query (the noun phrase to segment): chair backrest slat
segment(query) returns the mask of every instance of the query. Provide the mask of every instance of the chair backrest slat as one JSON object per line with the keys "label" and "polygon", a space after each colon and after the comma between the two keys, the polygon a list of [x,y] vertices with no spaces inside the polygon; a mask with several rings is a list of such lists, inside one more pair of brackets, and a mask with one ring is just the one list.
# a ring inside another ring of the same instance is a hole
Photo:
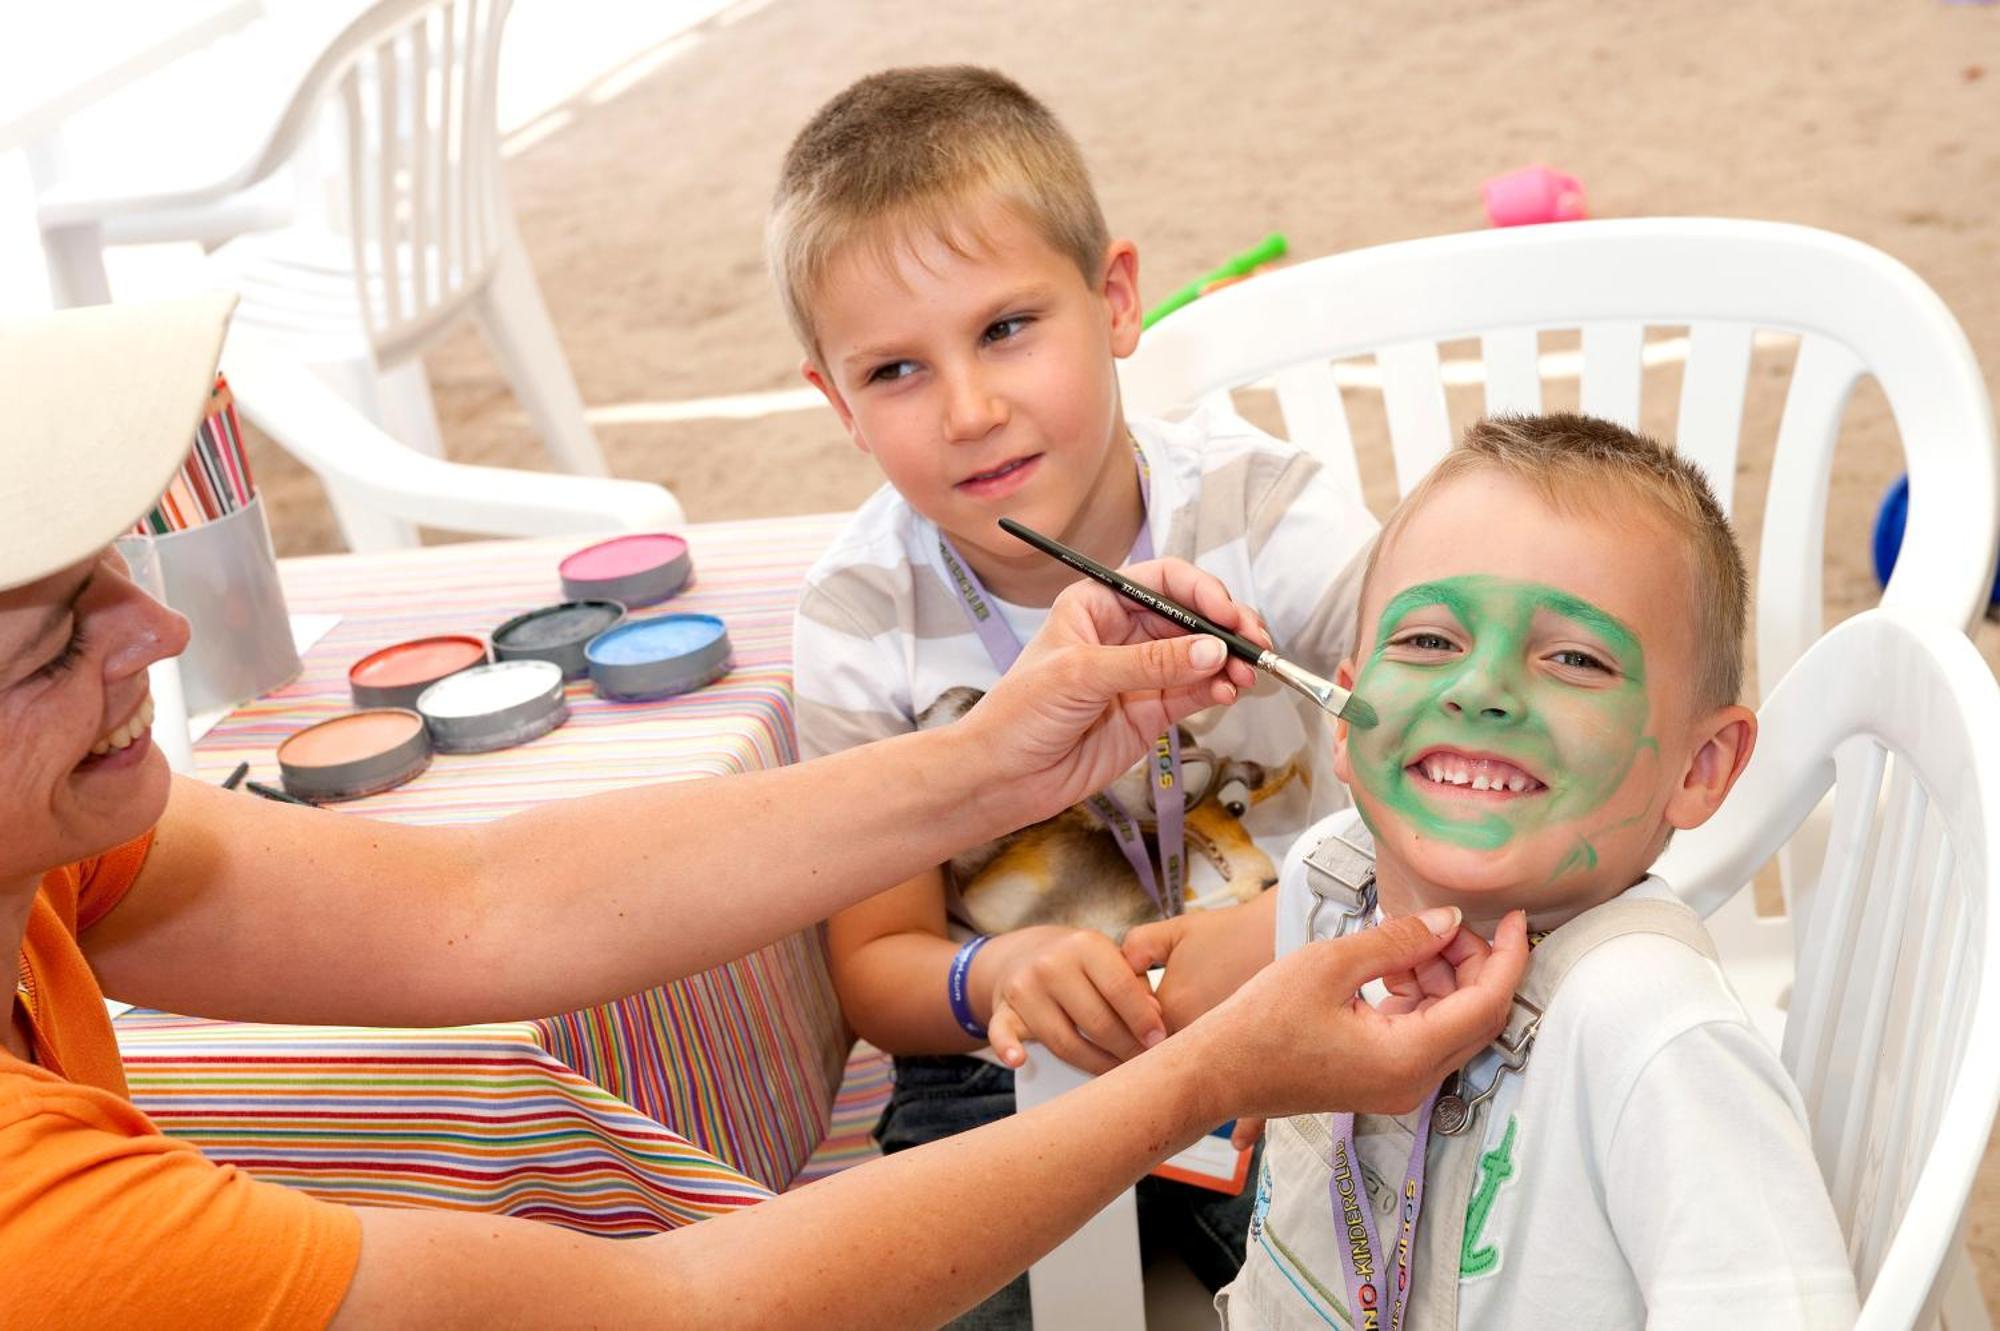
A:
{"label": "chair backrest slat", "polygon": [[1538,414],[1542,409],[1542,389],[1538,334],[1534,328],[1512,328],[1486,332],[1480,337],[1485,376],[1485,409],[1488,415],[1514,414]]}
{"label": "chair backrest slat", "polygon": [[1937,1021],[1939,1033],[1938,1053],[1940,1064],[1938,1079],[1932,1088],[1933,1097],[1925,1129],[1933,1135],[1939,1130],[1957,1074],[1957,1059],[1964,1049],[1972,1013],[1973,986],[1966,984],[1967,970],[1976,963],[1983,969],[1987,962],[1973,936],[1983,907],[1977,902],[1967,901],[1961,934],[1953,939],[1945,984],[1939,992],[1955,997]]}
{"label": "chair backrest slat", "polygon": [[1317,360],[1283,368],[1274,375],[1274,388],[1289,440],[1317,456],[1352,493],[1359,494],[1362,489],[1359,468],[1349,424],[1331,362]]}
{"label": "chair backrest slat", "polygon": [[410,243],[412,303],[417,310],[429,307],[439,294],[431,281],[433,267],[432,236],[438,203],[431,183],[438,170],[432,165],[430,149],[434,141],[433,127],[439,121],[434,96],[436,75],[431,62],[430,29],[438,14],[435,10],[424,13],[408,30],[409,95],[413,114],[405,132],[409,148]]}
{"label": "chair backrest slat", "polygon": [[[1894,1230],[1893,1220],[1907,1206],[1923,1161],[1917,1124],[1930,1122],[1932,1105],[1943,1100],[1937,1081],[1946,1062],[1944,1041],[1925,1037],[1932,1018],[1919,1002],[1904,1005],[1898,1050],[1915,1051],[1916,1074],[1903,1078],[1890,1088],[1891,1103],[1884,1139],[1891,1145],[1878,1188],[1861,1211],[1866,1229],[1860,1243],[1860,1267],[1873,1276]],[[1915,969],[1909,992],[1918,996],[1936,993],[1939,976],[1946,963],[1945,925],[1952,899],[1955,857],[1941,833],[1932,839],[1935,846],[1933,865],[1922,897],[1922,921],[1911,956]]]}
{"label": "chair backrest slat", "polygon": [[478,31],[475,88],[477,101],[469,102],[471,133],[468,138],[469,179],[473,182],[478,202],[475,218],[478,240],[475,261],[478,271],[487,272],[501,243],[501,224],[497,103],[500,49],[499,38],[510,0],[467,0]]}
{"label": "chair backrest slat", "polygon": [[1383,381],[1384,404],[1399,486],[1405,492],[1450,449],[1452,441],[1438,350],[1434,341],[1413,341],[1383,347],[1375,354]]}
{"label": "chair backrest slat", "polygon": [[[373,266],[364,257],[370,249],[380,243],[376,238],[374,220],[380,214],[374,203],[376,175],[371,168],[368,137],[351,131],[346,136],[348,214],[358,270],[365,272]],[[340,96],[344,115],[349,126],[361,124],[364,116],[361,73],[358,63],[345,71],[340,83]],[[372,327],[387,322],[387,312],[373,307],[380,295],[370,283],[361,282],[359,288],[365,319]]]}
{"label": "chair backrest slat", "polygon": [[1746,324],[1703,322],[1691,327],[1687,362],[1684,370],[1675,439],[1678,451],[1702,467],[1724,512],[1731,510],[1744,403],[1754,343],[1755,328]]}
{"label": "chair backrest slat", "polygon": [[[1844,906],[1855,898],[1872,859],[1881,785],[1889,759],[1882,746],[1864,738],[1854,742],[1837,757],[1834,820],[1818,890],[1794,906],[1800,916],[1794,927],[1800,950],[1818,956],[1846,956],[1851,948],[1849,934],[1855,922]],[[1797,980],[1792,1003],[1796,1018],[1786,1021],[1783,1051],[1808,1107],[1815,1105],[1826,1081],[1827,1036],[1831,1025],[1832,991],[1840,969],[1827,966]]]}
{"label": "chair backrest slat", "polygon": [[1635,322],[1592,322],[1582,326],[1582,377],[1579,394],[1580,409],[1585,413],[1607,419],[1635,430],[1639,426],[1645,325]]}
{"label": "chair backrest slat", "polygon": [[1837,1115],[1820,1114],[1821,1121],[1837,1123],[1839,1132],[1832,1189],[1837,1207],[1853,1215],[1862,1189],[1859,1180],[1866,1129],[1871,1127],[1889,1005],[1879,997],[1893,993],[1897,964],[1901,958],[1912,889],[1928,806],[1923,786],[1906,764],[1899,762],[1891,794],[1892,809],[1864,901],[1852,971],[1865,982],[1849,990],[1850,1010],[1842,1013],[1840,1023],[1853,1053]]}
{"label": "chair backrest slat", "polygon": [[[1840,1151],[1850,1106],[1845,1092],[1861,1069],[1850,1020],[1854,1014],[1843,1002],[1856,991],[1843,983],[1848,977],[1873,974],[1863,958],[1869,952],[1867,935],[1880,906],[1871,907],[1874,886],[1900,835],[1900,818],[1907,807],[1910,772],[1900,757],[1891,753],[1888,760],[1886,789],[1876,810],[1857,815],[1870,829],[1857,874],[1845,875],[1826,903],[1839,927],[1825,956],[1832,964],[1818,968],[1812,983],[1799,978],[1785,1023],[1788,1041],[1794,1024],[1819,1038],[1804,1045],[1798,1064],[1802,1096],[1813,1119],[1814,1147],[1826,1170],[1830,1190],[1844,1187],[1849,1171]],[[1843,1197],[1835,1194],[1836,1210],[1842,1207]],[[1809,1071],[1813,1090],[1804,1089]],[[1817,892],[1825,895],[1828,886],[1823,882]]]}
{"label": "chair backrest slat", "polygon": [[445,165],[459,160],[462,153],[463,110],[461,89],[465,73],[457,55],[465,6],[453,0],[439,9],[437,56],[438,106],[432,129],[437,167],[437,206],[435,230],[440,249],[438,282],[440,295],[454,285],[463,261],[463,174]]}
{"label": "chair backrest slat", "polygon": [[1820,635],[1823,626],[1822,573],[1825,522],[1831,475],[1831,460],[1845,407],[1864,368],[1855,353],[1824,337],[1806,336],[1798,349],[1775,444],[1758,556],[1756,634],[1760,696],[1767,696],[1787,665]]}
{"label": "chair backrest slat", "polygon": [[400,274],[403,245],[402,210],[404,183],[398,169],[402,117],[400,102],[405,90],[394,36],[373,51],[373,72],[377,100],[375,118],[369,126],[375,169],[376,230],[381,242],[373,255],[378,265],[369,278],[380,286],[385,317],[382,332],[393,330],[408,320],[410,311]]}

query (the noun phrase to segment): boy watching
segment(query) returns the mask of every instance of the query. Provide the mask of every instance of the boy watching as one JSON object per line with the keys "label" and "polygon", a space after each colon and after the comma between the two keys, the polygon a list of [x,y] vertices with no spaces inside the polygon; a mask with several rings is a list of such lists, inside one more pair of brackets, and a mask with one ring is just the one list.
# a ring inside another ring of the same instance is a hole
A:
{"label": "boy watching", "polygon": [[[861,80],[821,108],[788,150],[774,202],[767,247],[784,308],[807,354],[802,369],[888,479],[809,575],[794,627],[799,740],[803,758],[955,719],[984,694],[1074,575],[997,529],[1010,515],[1112,566],[1152,553],[1181,556],[1220,576],[1303,659],[1339,660],[1349,649],[1360,560],[1376,524],[1309,456],[1219,412],[1168,423],[1124,418],[1114,364],[1136,346],[1141,318],[1135,246],[1110,237],[1076,145],[1046,108],[998,73],[959,67],[892,71]],[[1311,707],[1267,681],[1232,707],[1203,714],[1160,741],[1155,758],[1088,803],[887,890],[828,924],[834,981],[853,1028],[897,1057],[896,1091],[876,1135],[890,1152],[1012,1113],[1012,1072],[1030,1038],[1079,1067],[1099,1072],[1165,1037],[1159,1006],[1114,941],[1135,923],[1244,900],[1266,922],[1277,864],[1299,830],[1343,802]],[[1177,1228],[1194,1271],[1215,1289],[1240,1265],[1250,1200],[1148,1179],[1139,1201],[1148,1232]],[[1026,1324],[1025,1278],[976,1313],[982,1325]],[[990,1043],[999,1061],[968,1057]],[[1261,947],[1269,927],[1244,931]]]}
{"label": "boy watching", "polygon": [[1381,718],[1368,732],[1337,726],[1336,765],[1357,804],[1302,835],[1281,876],[1277,951],[1434,906],[1454,906],[1483,934],[1520,910],[1539,939],[1507,1032],[1411,1117],[1306,1116],[1269,1124],[1247,1263],[1218,1301],[1227,1328],[1514,1326],[1848,1327],[1857,1315],[1855,1286],[1794,1087],[1726,984],[1698,921],[1649,870],[1675,830],[1697,827],[1716,811],[1751,755],[1757,720],[1738,703],[1747,579],[1729,525],[1697,469],[1658,445],[1602,420],[1560,415],[1481,421],[1389,518],[1364,581],[1358,651],[1339,671]]}

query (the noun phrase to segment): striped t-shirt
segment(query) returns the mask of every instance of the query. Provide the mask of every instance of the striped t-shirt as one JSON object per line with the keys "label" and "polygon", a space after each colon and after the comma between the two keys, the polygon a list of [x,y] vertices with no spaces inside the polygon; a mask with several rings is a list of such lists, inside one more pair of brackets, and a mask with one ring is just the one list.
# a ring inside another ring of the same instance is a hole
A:
{"label": "striped t-shirt", "polygon": [[[1311,455],[1212,408],[1174,421],[1130,421],[1149,473],[1148,522],[1155,551],[1189,560],[1222,580],[1236,598],[1260,611],[1281,653],[1328,676],[1352,645],[1362,564],[1378,526],[1357,497],[1346,492]],[[998,674],[942,564],[938,529],[887,485],[870,498],[809,573],[795,621],[797,724],[802,758],[955,721],[995,682]],[[1231,707],[1210,709],[1181,723],[1188,904],[1204,908],[1248,900],[1273,883],[1290,843],[1307,825],[1348,802],[1331,769],[1331,729],[1313,704],[1261,676],[1256,688]],[[949,910],[956,924],[988,934],[1045,922],[1096,928],[1114,937],[1158,914],[1111,834],[1085,806],[956,856],[948,867]],[[1117,781],[1112,792],[1154,832],[1143,765]],[[1024,643],[1040,627],[1047,610],[991,599]]]}

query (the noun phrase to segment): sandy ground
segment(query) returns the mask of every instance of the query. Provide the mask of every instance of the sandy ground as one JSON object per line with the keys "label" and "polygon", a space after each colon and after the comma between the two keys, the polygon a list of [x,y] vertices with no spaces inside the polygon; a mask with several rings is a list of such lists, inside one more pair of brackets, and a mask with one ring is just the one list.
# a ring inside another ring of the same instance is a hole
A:
{"label": "sandy ground", "polygon": [[[1953,308],[1990,376],[2000,365],[2000,137],[2000,7],[1915,1],[1595,6],[1450,0],[1423,6],[1156,3],[896,5],[870,0],[753,0],[706,24],[659,68],[520,154],[508,167],[521,227],[586,402],[594,406],[794,388],[798,358],[762,273],[759,229],[777,163],[791,135],[818,103],[860,74],[896,64],[973,60],[1006,69],[1053,105],[1083,144],[1114,230],[1137,239],[1147,291],[1156,297],[1275,229],[1303,256],[1484,225],[1477,186],[1488,175],[1542,159],[1582,178],[1596,216],[1699,214],[1780,219],[1826,227],[1874,244],[1912,265]],[[696,520],[849,508],[878,482],[827,411],[600,429],[615,472],[672,486]],[[1902,466],[1894,426],[1878,393],[1864,384],[1844,425],[1829,514],[1826,598],[1830,621],[1866,608],[1879,594],[1865,552],[1877,500]],[[455,458],[538,467],[543,455],[476,337],[463,334],[429,360],[444,432]],[[1752,547],[1789,360],[1760,352],[1746,418],[1737,515]],[[284,552],[332,549],[332,529],[312,479],[266,449],[261,471]],[[1976,1200],[1971,1236],[1990,1301],[2000,1297],[2000,1165],[1991,1159]],[[1678,369],[1662,368],[1646,382],[1646,424],[1670,434]],[[1365,433],[1379,433],[1380,398],[1354,392],[1348,404]],[[1386,462],[1368,467],[1370,500],[1380,508],[1393,496]],[[2000,626],[1978,634],[1988,660],[2000,665]],[[1454,399],[1461,420],[1477,403]]]}

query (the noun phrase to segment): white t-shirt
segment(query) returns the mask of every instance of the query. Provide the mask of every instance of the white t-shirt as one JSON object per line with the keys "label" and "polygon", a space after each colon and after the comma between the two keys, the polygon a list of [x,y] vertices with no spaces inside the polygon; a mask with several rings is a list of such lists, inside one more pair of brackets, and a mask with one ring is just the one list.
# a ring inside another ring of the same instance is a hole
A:
{"label": "white t-shirt", "polygon": [[[1846,1328],[1857,1316],[1856,1292],[1842,1236],[1811,1148],[1802,1101],[1777,1056],[1758,1034],[1717,965],[1669,937],[1634,933],[1601,944],[1573,966],[1544,1016],[1524,1074],[1506,1077],[1484,1119],[1481,1171],[1475,1180],[1461,1260],[1458,1322],[1461,1327]],[[1350,811],[1332,816],[1302,835],[1280,874],[1278,953],[1303,945],[1312,898],[1303,861],[1330,831],[1354,825]],[[1650,877],[1628,890],[1631,897],[1673,899],[1665,883]],[[1489,1052],[1470,1067],[1469,1085],[1485,1086],[1496,1061]],[[1231,1328],[1258,1325],[1239,1300],[1231,1303]],[[1342,1289],[1338,1270],[1321,1274],[1330,1289]],[[1252,1260],[1279,1260],[1252,1242]]]}
{"label": "white t-shirt", "polygon": [[[1363,556],[1378,527],[1369,512],[1310,455],[1222,412],[1200,411],[1180,420],[1128,422],[1146,462],[1149,532],[1155,553],[1185,558],[1221,578],[1237,599],[1258,609],[1281,649],[1305,666],[1330,674],[1352,644]],[[871,497],[808,575],[793,633],[800,756],[809,758],[957,719],[999,676],[942,563],[938,529],[887,486]],[[1233,904],[1267,889],[1295,835],[1314,819],[1347,803],[1331,768],[1330,732],[1317,707],[1269,679],[1234,706],[1209,710],[1182,723],[1189,897],[1197,907]],[[953,858],[947,906],[958,927],[993,933],[1045,922],[1097,928],[1113,936],[1157,913],[1110,833],[1081,806]],[[1156,865],[1147,775],[1142,764],[1112,786],[1124,806],[1145,822]],[[1040,626],[1047,610],[999,603],[1002,616],[1024,644]]]}

